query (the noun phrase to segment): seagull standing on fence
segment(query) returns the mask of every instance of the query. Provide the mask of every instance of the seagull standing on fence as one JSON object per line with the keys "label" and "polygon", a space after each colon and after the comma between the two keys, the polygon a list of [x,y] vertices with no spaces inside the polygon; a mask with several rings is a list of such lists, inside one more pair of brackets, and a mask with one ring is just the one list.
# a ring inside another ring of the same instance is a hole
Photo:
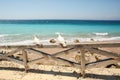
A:
{"label": "seagull standing on fence", "polygon": [[57,38],[59,42],[59,44],[63,47],[67,47],[66,43],[64,39],[65,38],[61,36],[60,33],[56,33],[58,36],[58,38]]}
{"label": "seagull standing on fence", "polygon": [[37,35],[34,35],[34,40],[35,44],[40,44],[40,41]]}

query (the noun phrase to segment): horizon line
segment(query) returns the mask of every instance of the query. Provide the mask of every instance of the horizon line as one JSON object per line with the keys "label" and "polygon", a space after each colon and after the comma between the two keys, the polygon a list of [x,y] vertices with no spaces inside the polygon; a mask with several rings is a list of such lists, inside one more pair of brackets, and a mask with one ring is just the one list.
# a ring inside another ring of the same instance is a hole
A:
{"label": "horizon line", "polygon": [[77,20],[90,21],[120,21],[120,19],[0,19],[1,20]]}

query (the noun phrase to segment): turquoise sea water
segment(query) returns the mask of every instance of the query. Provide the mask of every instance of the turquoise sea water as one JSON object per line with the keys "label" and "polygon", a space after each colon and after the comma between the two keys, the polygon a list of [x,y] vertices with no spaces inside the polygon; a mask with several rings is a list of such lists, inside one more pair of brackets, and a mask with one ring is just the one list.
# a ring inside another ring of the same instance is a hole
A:
{"label": "turquoise sea water", "polygon": [[13,21],[9,20],[8,21],[4,20],[2,21],[0,21],[0,44],[17,44],[21,43],[28,44],[32,42],[33,41],[33,37],[34,35],[38,35],[40,40],[44,42],[46,42],[50,40],[52,38],[56,39],[57,37],[58,36],[54,33],[58,32],[61,33],[62,36],[68,41],[73,41],[75,39],[79,39],[81,41],[90,41],[91,38],[95,40],[96,41],[114,40],[120,40],[120,21],[89,21],[71,20],[22,20],[18,21],[14,20]]}

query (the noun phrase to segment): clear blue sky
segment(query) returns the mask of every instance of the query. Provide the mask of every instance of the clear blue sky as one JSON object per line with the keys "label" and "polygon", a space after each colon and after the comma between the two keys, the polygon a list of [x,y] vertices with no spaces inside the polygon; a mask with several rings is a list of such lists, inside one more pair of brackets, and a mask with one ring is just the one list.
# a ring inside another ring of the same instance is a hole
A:
{"label": "clear blue sky", "polygon": [[120,0],[0,0],[0,19],[101,19],[105,20],[106,19],[110,20],[112,19],[116,20],[120,20]]}

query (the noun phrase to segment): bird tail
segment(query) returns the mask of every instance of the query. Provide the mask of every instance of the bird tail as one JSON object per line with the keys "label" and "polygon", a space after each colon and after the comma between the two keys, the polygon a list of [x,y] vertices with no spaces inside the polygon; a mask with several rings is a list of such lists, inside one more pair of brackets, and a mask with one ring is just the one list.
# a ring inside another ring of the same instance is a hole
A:
{"label": "bird tail", "polygon": [[67,47],[67,44],[64,42],[62,42],[61,45],[64,49],[65,48]]}

